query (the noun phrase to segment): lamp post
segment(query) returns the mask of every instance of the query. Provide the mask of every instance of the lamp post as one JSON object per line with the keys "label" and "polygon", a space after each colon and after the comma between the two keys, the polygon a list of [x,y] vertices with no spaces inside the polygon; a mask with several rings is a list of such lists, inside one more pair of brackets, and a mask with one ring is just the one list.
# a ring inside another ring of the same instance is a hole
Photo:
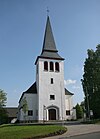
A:
{"label": "lamp post", "polygon": [[43,105],[43,124],[45,120],[45,113],[46,107],[47,106]]}

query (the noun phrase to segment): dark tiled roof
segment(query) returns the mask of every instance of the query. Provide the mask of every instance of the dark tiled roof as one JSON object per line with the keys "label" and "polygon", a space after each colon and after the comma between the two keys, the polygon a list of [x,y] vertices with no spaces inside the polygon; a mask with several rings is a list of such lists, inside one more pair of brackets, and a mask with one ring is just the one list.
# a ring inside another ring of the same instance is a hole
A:
{"label": "dark tiled roof", "polygon": [[65,59],[61,57],[58,53],[58,51],[56,47],[53,35],[51,26],[49,17],[48,15],[47,20],[46,26],[44,39],[42,52],[40,56],[37,57],[35,64],[36,64],[36,63],[39,57],[40,58],[45,58],[52,59],[63,60]]}
{"label": "dark tiled roof", "polygon": [[65,95],[74,95],[74,94],[70,92],[65,88]]}
{"label": "dark tiled roof", "polygon": [[27,91],[23,92],[21,97],[19,101],[20,102],[24,94],[37,94],[36,81]]}
{"label": "dark tiled roof", "polygon": [[18,109],[17,107],[6,107],[5,109],[7,112],[7,114],[9,118],[14,118],[12,117],[16,118],[17,117]]}
{"label": "dark tiled roof", "polygon": [[44,51],[43,54],[42,54],[38,57],[43,58],[56,59],[60,60],[64,60],[64,58],[61,58],[59,54],[56,52]]}
{"label": "dark tiled roof", "polygon": [[43,48],[42,51],[46,51],[44,50],[49,51],[53,51],[57,52],[57,51],[54,39],[51,26],[49,17],[48,15],[47,20],[45,32],[44,40],[43,44]]}
{"label": "dark tiled roof", "polygon": [[31,93],[36,94],[37,93],[36,82],[28,89],[28,90],[23,93]]}

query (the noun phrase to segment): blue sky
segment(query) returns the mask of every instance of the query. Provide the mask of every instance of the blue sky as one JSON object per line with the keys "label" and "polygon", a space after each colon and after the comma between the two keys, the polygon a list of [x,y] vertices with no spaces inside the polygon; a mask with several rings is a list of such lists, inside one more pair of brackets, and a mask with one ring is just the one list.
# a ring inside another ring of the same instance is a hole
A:
{"label": "blue sky", "polygon": [[40,53],[42,49],[45,28],[47,16],[47,12],[46,11],[48,6],[50,11],[49,13],[51,24],[56,45],[60,55],[66,59],[64,63],[65,67],[65,85],[69,91],[73,92],[74,94],[73,100],[74,104],[79,103],[84,99],[84,95],[81,84],[81,80],[83,73],[83,67],[85,59],[87,56],[87,49],[96,49],[96,45],[100,43],[100,0],[0,0],[0,89],[3,89],[7,94],[7,106],[18,106],[18,102],[21,95],[23,91],[27,90],[32,84],[35,80],[35,67],[34,63],[37,57]]}

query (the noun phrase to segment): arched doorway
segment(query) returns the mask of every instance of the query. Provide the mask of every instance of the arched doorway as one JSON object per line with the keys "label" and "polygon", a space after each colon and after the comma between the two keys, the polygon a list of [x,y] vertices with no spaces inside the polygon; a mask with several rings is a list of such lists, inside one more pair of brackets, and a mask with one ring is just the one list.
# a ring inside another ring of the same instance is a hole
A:
{"label": "arched doorway", "polygon": [[49,120],[56,120],[56,110],[54,109],[49,109]]}
{"label": "arched doorway", "polygon": [[59,120],[59,107],[58,107],[54,105],[51,105],[45,108],[48,108],[46,109],[47,111],[47,121],[50,120]]}

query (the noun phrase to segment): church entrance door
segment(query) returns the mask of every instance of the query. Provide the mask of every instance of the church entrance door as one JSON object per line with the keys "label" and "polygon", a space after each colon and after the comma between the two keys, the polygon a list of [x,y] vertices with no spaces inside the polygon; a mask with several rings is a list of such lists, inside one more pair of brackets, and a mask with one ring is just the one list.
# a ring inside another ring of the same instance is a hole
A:
{"label": "church entrance door", "polygon": [[54,109],[49,109],[49,120],[56,120],[56,110]]}

